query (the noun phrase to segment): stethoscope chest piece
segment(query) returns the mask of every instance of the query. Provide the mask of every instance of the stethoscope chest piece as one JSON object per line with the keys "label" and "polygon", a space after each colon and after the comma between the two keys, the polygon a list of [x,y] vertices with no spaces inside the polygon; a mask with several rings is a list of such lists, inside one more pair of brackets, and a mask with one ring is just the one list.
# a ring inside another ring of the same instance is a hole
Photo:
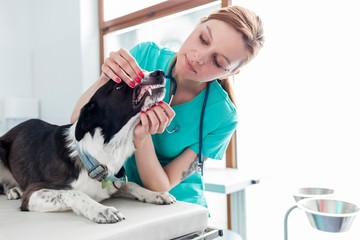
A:
{"label": "stethoscope chest piece", "polygon": [[165,130],[168,134],[172,134],[178,132],[180,130],[180,126],[179,125],[175,125],[173,129],[171,130],[169,130],[167,126],[167,128],[165,128]]}

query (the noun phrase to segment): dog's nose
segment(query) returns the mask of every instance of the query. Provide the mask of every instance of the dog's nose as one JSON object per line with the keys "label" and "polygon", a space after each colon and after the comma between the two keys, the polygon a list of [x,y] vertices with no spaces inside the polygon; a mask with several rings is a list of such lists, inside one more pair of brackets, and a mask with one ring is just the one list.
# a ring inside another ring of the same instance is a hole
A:
{"label": "dog's nose", "polygon": [[151,72],[150,76],[155,77],[163,77],[164,76],[164,72],[160,70],[156,70],[152,72]]}

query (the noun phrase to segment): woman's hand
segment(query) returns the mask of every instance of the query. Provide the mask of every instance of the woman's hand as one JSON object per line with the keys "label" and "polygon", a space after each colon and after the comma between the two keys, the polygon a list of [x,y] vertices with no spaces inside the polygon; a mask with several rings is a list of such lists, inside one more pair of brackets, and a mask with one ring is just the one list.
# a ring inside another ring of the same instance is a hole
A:
{"label": "woman's hand", "polygon": [[139,66],[136,61],[131,55],[128,50],[122,48],[115,52],[111,52],[109,57],[105,59],[104,63],[101,68],[102,71],[101,78],[111,79],[118,83],[122,81],[126,82],[130,87],[134,88],[136,84],[140,83],[141,80],[144,76],[142,69]]}
{"label": "woman's hand", "polygon": [[146,111],[141,113],[140,118],[140,124],[135,128],[134,135],[134,142],[139,141],[143,139],[147,135],[159,133],[163,133],[174,117],[175,113],[173,109],[165,102],[159,102],[158,104],[153,106]]}

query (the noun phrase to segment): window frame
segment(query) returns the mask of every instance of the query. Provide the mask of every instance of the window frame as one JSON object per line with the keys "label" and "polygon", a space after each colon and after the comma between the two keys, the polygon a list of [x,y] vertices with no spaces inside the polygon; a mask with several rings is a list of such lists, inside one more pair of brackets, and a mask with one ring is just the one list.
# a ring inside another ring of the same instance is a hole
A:
{"label": "window frame", "polygon": [[[174,14],[210,3],[215,2],[220,0],[170,0],[136,11],[108,21],[104,21],[104,0],[99,0],[99,13],[98,11],[99,19],[99,24],[100,46],[100,65],[102,65],[104,60],[104,35],[123,29],[150,21],[154,20]],[[221,0],[221,6],[226,6],[232,3],[230,0]]]}

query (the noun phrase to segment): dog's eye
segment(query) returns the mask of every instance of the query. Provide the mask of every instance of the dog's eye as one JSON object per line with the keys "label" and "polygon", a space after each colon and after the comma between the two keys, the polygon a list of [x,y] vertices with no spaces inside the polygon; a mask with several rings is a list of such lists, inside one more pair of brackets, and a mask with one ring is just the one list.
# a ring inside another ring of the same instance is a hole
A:
{"label": "dog's eye", "polygon": [[119,90],[123,88],[123,85],[118,85],[114,88],[117,90]]}

